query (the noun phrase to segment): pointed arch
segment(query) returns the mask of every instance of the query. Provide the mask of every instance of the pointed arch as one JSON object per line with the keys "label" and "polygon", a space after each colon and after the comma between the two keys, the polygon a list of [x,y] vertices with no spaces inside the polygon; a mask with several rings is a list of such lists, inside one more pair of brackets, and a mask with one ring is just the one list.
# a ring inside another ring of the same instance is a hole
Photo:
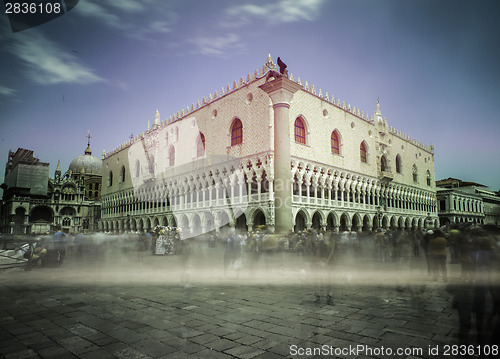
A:
{"label": "pointed arch", "polygon": [[331,150],[333,154],[335,154],[340,155],[341,141],[340,133],[339,133],[337,129],[335,129],[331,134]]}
{"label": "pointed arch", "polygon": [[362,141],[360,145],[360,161],[363,163],[367,163],[368,153],[368,147],[365,141]]}
{"label": "pointed arch", "polygon": [[382,155],[380,161],[380,167],[382,172],[386,171],[387,169],[387,161],[385,155]]}
{"label": "pointed arch", "polygon": [[295,142],[297,143],[306,144],[307,142],[306,133],[306,127],[304,119],[300,116],[296,118],[294,125],[294,132]]}
{"label": "pointed arch", "polygon": [[239,118],[235,118],[232,123],[230,131],[231,135],[231,146],[242,144],[243,136],[243,128],[241,120]]}
{"label": "pointed arch", "polygon": [[195,157],[203,157],[205,154],[205,137],[203,133],[201,132],[200,131],[198,138],[197,136],[197,141],[196,145],[197,149],[197,156]]}
{"label": "pointed arch", "polygon": [[169,150],[168,151],[168,161],[169,167],[171,167],[175,165],[175,150],[174,146],[170,146]]}
{"label": "pointed arch", "polygon": [[402,173],[402,159],[400,154],[399,153],[396,157],[395,164],[396,162],[396,172],[398,173]]}
{"label": "pointed arch", "polygon": [[412,168],[413,182],[418,182],[418,169],[416,165],[414,164]]}

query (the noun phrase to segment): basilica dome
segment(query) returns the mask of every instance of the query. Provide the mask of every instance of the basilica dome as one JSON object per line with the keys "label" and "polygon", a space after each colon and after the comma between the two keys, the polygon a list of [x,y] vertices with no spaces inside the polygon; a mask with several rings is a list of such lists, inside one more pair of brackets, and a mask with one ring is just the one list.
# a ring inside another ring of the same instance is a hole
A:
{"label": "basilica dome", "polygon": [[85,174],[99,175],[100,177],[102,174],[101,172],[102,168],[102,161],[96,157],[92,156],[92,152],[89,145],[86,150],[84,155],[81,155],[73,159],[69,166],[69,170],[71,170],[73,174],[78,174],[82,173],[82,168]]}

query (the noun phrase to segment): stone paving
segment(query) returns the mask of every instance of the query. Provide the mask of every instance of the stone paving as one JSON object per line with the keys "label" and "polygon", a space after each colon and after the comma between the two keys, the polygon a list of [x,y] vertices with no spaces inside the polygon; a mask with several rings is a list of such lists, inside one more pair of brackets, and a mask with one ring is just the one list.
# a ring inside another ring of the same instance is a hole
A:
{"label": "stone paving", "polygon": [[[134,253],[119,257],[111,255],[104,259],[89,261],[69,256],[60,268],[34,268],[30,271],[13,271],[0,273],[0,356],[7,358],[295,358],[309,357],[368,358],[427,358],[444,357],[445,345],[457,344],[458,317],[451,305],[451,295],[445,282],[426,281],[425,258],[413,258],[407,263],[377,263],[364,259],[338,264],[334,269],[334,305],[327,305],[324,297],[316,304],[310,279],[313,274],[305,262],[295,254],[281,254],[274,257],[261,258],[255,271],[244,268],[238,273],[231,269],[225,278],[222,269],[222,249],[204,249],[203,254],[186,261],[180,256],[160,257],[149,255],[140,258]],[[449,265],[451,278],[458,276],[457,265]],[[398,347],[407,351],[402,355],[396,355]]]}

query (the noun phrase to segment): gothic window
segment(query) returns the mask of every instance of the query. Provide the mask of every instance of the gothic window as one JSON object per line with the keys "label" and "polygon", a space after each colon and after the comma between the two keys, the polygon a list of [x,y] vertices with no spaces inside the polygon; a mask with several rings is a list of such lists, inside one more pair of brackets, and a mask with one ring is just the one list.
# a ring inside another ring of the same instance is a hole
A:
{"label": "gothic window", "polygon": [[136,178],[140,176],[140,161],[138,160],[136,160],[135,167],[135,176]]}
{"label": "gothic window", "polygon": [[200,132],[200,133],[197,139],[197,157],[201,157],[205,155],[205,138],[204,134]]}
{"label": "gothic window", "polygon": [[95,183],[94,188],[95,190],[99,190],[99,183]]}
{"label": "gothic window", "polygon": [[427,185],[430,186],[431,186],[431,175],[429,170],[427,170],[426,177]]}
{"label": "gothic window", "polygon": [[168,153],[168,160],[169,166],[174,166],[175,164],[175,148],[172,146],[171,146]]}
{"label": "gothic window", "polygon": [[366,163],[367,163],[367,147],[365,142],[363,141],[360,145],[360,158],[361,162]]}
{"label": "gothic window", "polygon": [[306,144],[306,129],[304,121],[301,117],[298,117],[295,121],[294,127],[295,135],[295,142],[303,144]]}
{"label": "gothic window", "polygon": [[120,182],[125,182],[125,168],[126,167],[122,166],[120,174]]}
{"label": "gothic window", "polygon": [[64,219],[63,217],[62,225],[65,226],[70,226],[71,224],[71,218],[65,217]]}
{"label": "gothic window", "polygon": [[113,182],[113,175],[112,171],[109,171],[108,178],[108,186],[112,186]]}
{"label": "gothic window", "polygon": [[242,123],[240,119],[236,118],[233,122],[231,128],[231,146],[237,145],[242,143],[243,134]]}
{"label": "gothic window", "polygon": [[400,157],[399,153],[396,157],[396,171],[397,173],[401,173],[402,169],[401,155]]}
{"label": "gothic window", "polygon": [[386,158],[387,157],[383,156],[381,158],[381,171],[383,172],[387,170],[387,163]]}
{"label": "gothic window", "polygon": [[416,165],[413,165],[412,169],[413,179],[414,182],[418,182],[418,171]]}
{"label": "gothic window", "polygon": [[332,132],[331,137],[331,150],[333,154],[341,155],[340,154],[340,137],[337,131],[338,130],[336,130]]}

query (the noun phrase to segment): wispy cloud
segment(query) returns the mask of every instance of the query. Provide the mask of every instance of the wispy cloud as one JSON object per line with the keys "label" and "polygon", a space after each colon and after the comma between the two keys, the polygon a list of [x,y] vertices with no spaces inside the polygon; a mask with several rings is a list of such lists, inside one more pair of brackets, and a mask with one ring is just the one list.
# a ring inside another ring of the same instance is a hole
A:
{"label": "wispy cloud", "polygon": [[233,52],[240,50],[242,46],[239,35],[233,34],[229,34],[225,36],[213,37],[198,37],[190,40],[189,42],[193,44],[196,48],[196,52],[203,55],[214,56],[222,56],[227,54],[227,51],[231,50]]}
{"label": "wispy cloud", "polygon": [[10,96],[14,95],[17,91],[17,90],[4,86],[0,85],[0,95],[5,96]]}
{"label": "wispy cloud", "polygon": [[325,0],[279,0],[277,1],[267,1],[259,5],[253,4],[244,4],[231,7],[226,10],[226,14],[230,16],[246,19],[251,18],[258,18],[279,23],[287,23],[299,21],[313,21],[320,15],[321,7]]}
{"label": "wispy cloud", "polygon": [[106,81],[98,76],[90,69],[78,62],[77,58],[60,47],[54,42],[45,37],[41,32],[31,32],[16,34],[16,40],[13,44],[9,46],[9,51],[21,60],[27,65],[30,78],[41,84],[75,83],[84,84],[89,84],[104,81]]}
{"label": "wispy cloud", "polygon": [[[78,10],[76,13],[82,16],[96,20],[107,26],[120,30],[126,30],[123,33],[131,37],[142,37],[146,35],[157,33],[167,33],[172,31],[172,27],[177,18],[176,13],[169,10],[167,2],[153,3],[147,0],[140,1],[134,0],[123,0],[119,1],[113,0],[89,0],[84,2],[80,2],[77,8]],[[147,19],[147,24],[144,23],[144,19]]]}

